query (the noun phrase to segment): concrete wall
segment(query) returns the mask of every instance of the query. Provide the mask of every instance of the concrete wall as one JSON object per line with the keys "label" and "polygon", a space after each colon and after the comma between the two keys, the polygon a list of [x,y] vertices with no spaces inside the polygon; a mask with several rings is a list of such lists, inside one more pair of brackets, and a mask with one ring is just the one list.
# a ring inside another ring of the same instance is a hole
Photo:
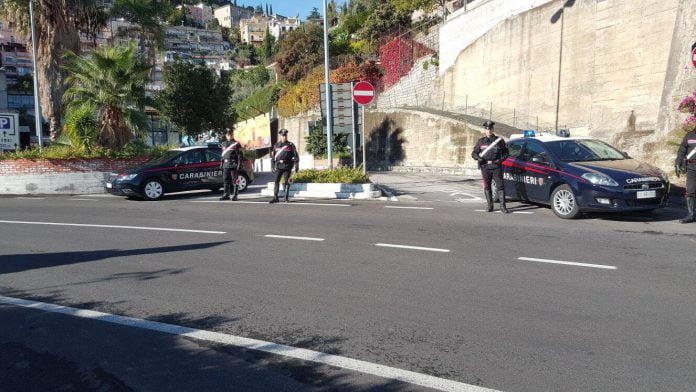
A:
{"label": "concrete wall", "polygon": [[[399,82],[385,91],[379,94],[377,102],[377,107],[381,109],[391,108],[405,106],[416,106],[429,105],[432,103],[435,92],[435,83],[438,78],[438,66],[431,64],[432,56],[428,56],[415,62],[414,66],[409,74],[401,78]],[[423,64],[428,64],[426,69]]]}
{"label": "concrete wall", "polygon": [[423,112],[399,109],[388,109],[366,112],[366,137],[368,170],[408,170],[442,172],[462,172],[476,169],[476,163],[471,157],[471,152],[476,140],[482,136],[480,130],[465,123],[448,118]]}
{"label": "concrete wall", "polygon": [[549,3],[552,0],[482,0],[472,3],[466,8],[462,8],[448,17],[448,22],[440,29],[440,72],[443,73],[455,64],[459,53],[501,22],[536,7]]}
{"label": "concrete wall", "polygon": [[[662,138],[674,122],[674,101],[693,86],[693,71],[684,69],[683,64],[690,57],[684,50],[689,40],[694,40],[694,10],[696,2],[689,0],[592,0],[576,1],[573,7],[564,9],[563,18],[553,23],[552,18],[566,1],[493,0],[462,17],[468,18],[480,9],[482,20],[492,20],[509,11],[504,4],[513,3],[527,7],[536,3],[545,4],[501,22],[459,53],[453,66],[447,69],[447,60],[442,58],[452,45],[462,45],[477,34],[465,30],[484,31],[486,26],[465,25],[456,18],[442,28],[441,39],[449,41],[441,48],[441,68],[446,70],[440,81],[448,106],[458,106],[467,94],[479,101],[493,101],[497,106],[516,109],[518,113],[536,113],[544,123],[555,123],[562,24],[563,28],[563,51],[561,72],[559,126],[572,128],[573,133],[596,136],[615,144],[638,157],[650,157],[652,153],[645,142],[651,138]],[[464,37],[449,34],[445,31],[459,31]],[[657,124],[660,116],[664,117],[662,124]]]}
{"label": "concrete wall", "polygon": [[303,155],[308,154],[306,140],[305,138],[309,135],[308,121],[316,121],[320,119],[320,114],[318,113],[310,112],[299,116],[284,118],[279,118],[279,128],[281,129],[285,128],[289,131],[288,135],[288,139],[295,144],[300,154]]}

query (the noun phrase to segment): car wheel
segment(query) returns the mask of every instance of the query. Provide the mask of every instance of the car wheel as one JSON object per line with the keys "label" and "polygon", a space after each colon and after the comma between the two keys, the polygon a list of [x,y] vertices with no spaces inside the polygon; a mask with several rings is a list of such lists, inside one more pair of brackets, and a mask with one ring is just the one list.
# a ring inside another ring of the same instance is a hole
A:
{"label": "car wheel", "polygon": [[239,185],[238,183],[238,192],[243,192],[248,188],[249,180],[246,174],[242,173],[238,176]]}
{"label": "car wheel", "polygon": [[164,186],[160,180],[156,179],[149,179],[143,184],[142,189],[142,194],[145,199],[149,201],[160,200],[164,194]]}
{"label": "car wheel", "polygon": [[552,209],[557,216],[564,219],[574,219],[579,215],[580,211],[576,198],[571,188],[567,185],[561,185],[554,190],[551,196],[551,205]]}

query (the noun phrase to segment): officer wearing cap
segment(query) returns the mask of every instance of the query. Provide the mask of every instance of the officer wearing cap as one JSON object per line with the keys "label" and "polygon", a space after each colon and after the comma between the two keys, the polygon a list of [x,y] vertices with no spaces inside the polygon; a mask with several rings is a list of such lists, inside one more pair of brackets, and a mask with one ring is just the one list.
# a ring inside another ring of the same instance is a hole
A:
{"label": "officer wearing cap", "polygon": [[234,138],[234,131],[231,129],[227,129],[225,137],[227,138],[221,144],[223,150],[221,162],[221,168],[223,172],[224,193],[220,200],[230,200],[230,191],[233,186],[233,195],[232,200],[235,201],[238,199],[238,181],[242,158],[242,150],[241,146]]}
{"label": "officer wearing cap", "polygon": [[274,189],[274,196],[270,203],[276,203],[279,201],[278,196],[280,180],[285,177],[284,185],[285,193],[285,202],[288,202],[290,185],[290,177],[294,166],[296,172],[299,171],[299,155],[294,144],[287,140],[288,130],[282,128],[279,132],[279,141],[274,147],[272,152],[271,163],[272,169],[276,175]]}
{"label": "officer wearing cap", "polygon": [[696,130],[690,130],[684,137],[677,154],[677,158],[675,163],[677,176],[685,171],[687,175],[686,190],[686,198],[688,215],[679,221],[683,224],[696,222]]}
{"label": "officer wearing cap", "polygon": [[493,212],[493,201],[491,183],[495,178],[496,190],[500,204],[501,211],[505,213],[509,213],[506,207],[504,187],[503,186],[502,163],[509,155],[507,147],[504,140],[494,134],[494,129],[495,123],[491,121],[486,121],[483,125],[486,135],[477,141],[472,153],[472,157],[478,162],[478,166],[482,173],[484,191],[487,203],[487,212]]}

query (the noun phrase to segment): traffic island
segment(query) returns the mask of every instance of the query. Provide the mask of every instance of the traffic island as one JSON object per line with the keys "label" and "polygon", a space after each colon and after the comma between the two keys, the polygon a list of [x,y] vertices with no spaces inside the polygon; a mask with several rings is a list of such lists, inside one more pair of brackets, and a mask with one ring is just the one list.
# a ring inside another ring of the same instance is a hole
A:
{"label": "traffic island", "polygon": [[[342,199],[373,200],[382,197],[382,192],[376,189],[375,185],[370,183],[362,184],[334,183],[291,183],[289,197],[315,198],[328,199]],[[270,181],[260,194],[267,196],[273,197],[274,193],[274,183]],[[284,185],[281,183],[278,197],[284,197],[285,194]]]}

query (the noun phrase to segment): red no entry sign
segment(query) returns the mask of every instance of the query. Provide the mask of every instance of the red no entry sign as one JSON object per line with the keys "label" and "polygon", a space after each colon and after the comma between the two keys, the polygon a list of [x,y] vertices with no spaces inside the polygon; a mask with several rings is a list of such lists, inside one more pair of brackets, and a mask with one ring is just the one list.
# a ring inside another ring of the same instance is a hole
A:
{"label": "red no entry sign", "polygon": [[353,88],[353,98],[355,102],[361,105],[366,105],[372,102],[375,96],[375,89],[373,85],[368,82],[358,82]]}
{"label": "red no entry sign", "polygon": [[692,52],[692,64],[693,64],[695,68],[696,66],[696,50],[695,48]]}

